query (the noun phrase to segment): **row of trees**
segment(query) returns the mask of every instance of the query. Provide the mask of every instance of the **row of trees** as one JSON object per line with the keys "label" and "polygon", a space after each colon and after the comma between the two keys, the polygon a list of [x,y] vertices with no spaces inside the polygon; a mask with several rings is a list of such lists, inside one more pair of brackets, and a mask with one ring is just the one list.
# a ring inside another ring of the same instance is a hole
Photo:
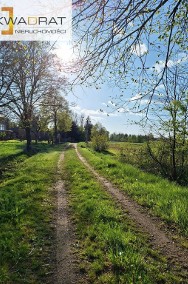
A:
{"label": "row of trees", "polygon": [[69,87],[67,80],[63,74],[62,76],[61,64],[55,54],[51,52],[52,48],[49,43],[39,42],[2,42],[0,45],[0,112],[2,116],[8,119],[9,129],[25,129],[25,135],[27,142],[27,150],[31,150],[31,142],[33,135],[36,141],[40,138],[41,134],[49,140],[58,143],[61,136],[72,141],[84,141],[88,142],[91,138],[91,131],[93,126],[89,117],[85,118],[83,115],[79,116],[71,112],[65,97],[66,92]]}
{"label": "row of trees", "polygon": [[117,133],[119,134],[115,133],[112,133],[110,136],[110,140],[116,142],[122,142],[139,143],[143,143],[147,141],[151,138],[152,135],[151,134],[149,135],[137,135],[131,134]]}
{"label": "row of trees", "polygon": [[[72,142],[87,142],[91,140],[91,131],[94,126],[91,122],[89,117],[80,116],[71,112],[68,107],[64,112],[60,107],[58,111],[53,105],[48,105],[46,109],[44,106],[44,112],[39,108],[40,113],[34,116],[31,126],[31,137],[36,143],[39,141],[47,141],[50,143],[57,143],[69,141]],[[6,128],[6,130],[0,130],[0,140],[5,140],[15,138],[15,139],[26,140],[26,133],[22,127],[22,123],[18,121],[11,121],[10,119],[3,116],[0,120]]]}
{"label": "row of trees", "polygon": [[56,55],[51,52],[51,47],[48,43],[38,42],[3,42],[0,46],[0,58],[1,62],[0,69],[0,111],[8,120],[12,125],[12,129],[19,128],[25,129],[25,134],[27,142],[27,150],[31,150],[31,141],[34,134],[36,142],[42,133],[48,139],[58,143],[63,134],[65,139],[66,138],[72,141],[84,141],[88,142],[92,137],[94,147],[98,150],[104,150],[108,139],[108,135],[106,131],[102,126],[98,125],[93,126],[89,117],[85,118],[83,115],[79,116],[72,113],[69,108],[68,103],[62,93],[66,94],[68,83],[66,79],[62,74],[61,65]]}
{"label": "row of trees", "polygon": [[62,112],[64,112],[66,108],[65,100],[60,95],[60,91],[64,91],[66,84],[66,78],[62,75],[58,59],[51,51],[51,47],[48,43],[38,42],[2,42],[0,45],[0,58],[1,62],[0,67],[0,111],[13,120],[18,120],[21,126],[25,129],[27,142],[27,150],[31,150],[31,130],[34,125],[39,129],[41,125],[46,124],[41,114],[44,106],[48,108],[56,107],[56,102],[59,108],[62,107]]}

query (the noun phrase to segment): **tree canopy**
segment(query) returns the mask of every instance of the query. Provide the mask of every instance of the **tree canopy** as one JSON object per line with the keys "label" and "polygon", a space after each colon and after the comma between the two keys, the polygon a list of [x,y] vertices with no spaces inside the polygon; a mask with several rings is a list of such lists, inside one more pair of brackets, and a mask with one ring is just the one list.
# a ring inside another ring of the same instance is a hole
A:
{"label": "tree canopy", "polygon": [[91,143],[94,150],[99,152],[107,150],[108,147],[109,135],[108,131],[100,124],[98,123],[92,127],[91,134]]}
{"label": "tree canopy", "polygon": [[161,82],[171,67],[176,64],[187,63],[188,55],[187,41],[188,25],[187,17],[188,5],[186,0],[135,0],[115,0],[109,0],[83,1],[73,1],[74,12],[73,25],[77,35],[77,45],[80,46],[81,60],[82,67],[80,71],[79,77],[83,81],[88,80],[99,84],[100,77],[107,80],[112,84],[116,85],[126,92],[119,96],[119,105],[123,105],[126,100],[126,94],[130,89],[131,86],[132,97],[137,101],[144,98],[148,99],[148,106]]}
{"label": "tree canopy", "polygon": [[38,42],[8,42],[1,44],[1,59],[3,63],[1,67],[1,97],[0,106],[4,108],[4,112],[9,113],[11,117],[16,117],[21,122],[22,126],[26,131],[27,143],[27,150],[30,150],[31,138],[31,128],[34,115],[35,109],[39,107],[43,97],[54,93],[57,89],[60,90],[65,84],[65,77],[60,74],[58,61],[56,56],[50,52],[50,46],[48,43]]}

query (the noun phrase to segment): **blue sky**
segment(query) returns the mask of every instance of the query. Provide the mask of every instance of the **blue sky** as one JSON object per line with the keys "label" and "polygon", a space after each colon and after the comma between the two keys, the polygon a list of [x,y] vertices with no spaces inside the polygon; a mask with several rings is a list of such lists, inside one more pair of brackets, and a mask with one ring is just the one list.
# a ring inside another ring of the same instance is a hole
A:
{"label": "blue sky", "polygon": [[[99,122],[111,133],[115,132],[117,133],[140,134],[144,134],[144,130],[132,121],[139,121],[142,116],[139,114],[132,113],[127,106],[125,109],[115,106],[115,100],[113,99],[116,95],[118,98],[122,91],[118,88],[109,86],[108,83],[104,83],[101,88],[91,87],[86,87],[85,85],[81,85],[74,88],[73,92],[68,94],[66,97],[71,106],[72,111],[80,115],[89,116],[93,124]],[[57,45],[58,49],[56,51],[57,55],[65,62],[67,62],[75,56],[72,55],[71,46],[59,42]],[[144,50],[147,47],[143,46]]]}
{"label": "blue sky", "polygon": [[[135,102],[135,98],[139,98],[139,93],[134,90],[134,84],[130,85],[130,88],[126,90],[111,86],[110,87],[108,81],[103,80],[103,84],[98,88],[94,87],[86,87],[85,85],[74,87],[73,93],[69,93],[66,98],[69,102],[73,111],[79,115],[90,116],[92,123],[100,122],[110,133],[117,132],[115,133],[140,134],[145,134],[146,129],[141,128],[133,122],[139,122],[142,118],[142,113],[133,113],[131,108]],[[164,49],[163,46],[160,46],[160,52],[158,57],[154,50],[150,51],[147,57],[147,65],[149,69],[154,67],[157,77],[164,67],[165,58],[163,53]],[[66,63],[75,58],[72,52],[71,45],[65,45],[65,43],[58,42],[57,45],[58,49],[56,51],[57,55]],[[135,49],[132,49],[132,53],[135,58],[138,58],[148,52],[148,46],[144,42],[139,45],[135,45]],[[183,61],[188,61],[188,55],[185,53],[178,53],[175,61],[169,59],[168,65],[169,67],[173,66],[183,59]],[[129,104],[121,105],[115,105],[117,102],[116,97],[119,98],[121,94],[124,102],[129,101]],[[147,105],[148,99],[146,98],[141,100],[141,108]],[[158,86],[158,92],[161,92],[162,86]]]}
{"label": "blue sky", "polygon": [[141,117],[137,114],[125,113],[123,109],[117,110],[112,99],[114,93],[118,94],[119,90],[114,88],[114,89],[109,88],[109,87],[104,85],[101,89],[92,88],[80,87],[75,88],[75,95],[69,94],[67,98],[69,102],[76,103],[72,110],[79,115],[82,114],[86,117],[90,116],[92,122],[95,123],[100,122],[111,133],[115,132],[117,133],[121,132],[131,134],[136,134],[134,133],[142,134],[143,130],[139,127],[131,123],[132,122],[139,119]]}

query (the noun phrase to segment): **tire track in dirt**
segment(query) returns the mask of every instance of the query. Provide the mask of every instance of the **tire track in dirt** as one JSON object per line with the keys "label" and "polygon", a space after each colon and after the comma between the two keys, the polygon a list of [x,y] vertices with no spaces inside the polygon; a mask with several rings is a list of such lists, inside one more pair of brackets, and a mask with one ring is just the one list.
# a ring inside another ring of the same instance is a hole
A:
{"label": "tire track in dirt", "polygon": [[[57,208],[56,231],[56,274],[55,278],[54,283],[59,284],[71,284],[78,283],[79,279],[78,270],[76,266],[76,260],[72,250],[74,246],[75,242],[73,230],[72,225],[70,221],[68,209],[68,203],[66,190],[63,182],[60,178],[56,183],[55,188],[56,193],[57,191]],[[60,156],[58,163],[58,174],[61,175],[61,165],[64,159],[64,152]]]}
{"label": "tire track in dirt", "polygon": [[[169,232],[168,234],[160,228],[160,222],[153,217],[151,217],[145,212],[143,212],[143,208],[134,201],[129,198],[126,193],[122,193],[119,189],[114,187],[108,180],[98,174],[88,163],[79,152],[75,143],[74,145],[75,149],[78,156],[80,160],[93,174],[100,182],[105,188],[121,206],[128,214],[128,215],[136,224],[142,231],[148,234],[152,247],[157,250],[161,252],[167,259],[170,265],[172,265],[176,270],[176,265],[180,266],[180,269],[186,274],[188,280],[188,250],[180,246],[174,242],[172,237]],[[186,280],[182,283],[188,283]]]}

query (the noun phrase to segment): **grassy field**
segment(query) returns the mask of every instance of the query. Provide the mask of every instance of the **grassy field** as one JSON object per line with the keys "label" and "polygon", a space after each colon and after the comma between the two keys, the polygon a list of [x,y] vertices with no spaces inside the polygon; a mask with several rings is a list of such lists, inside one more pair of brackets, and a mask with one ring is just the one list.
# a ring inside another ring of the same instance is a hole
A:
{"label": "grassy field", "polygon": [[[118,142],[109,142],[109,152],[113,154],[117,157],[119,161],[130,164],[146,172],[154,174],[168,179],[172,181],[176,181],[179,185],[188,186],[188,158],[187,153],[188,145],[186,144],[181,148],[177,141],[176,149],[173,153],[173,148],[168,141],[162,141],[156,140],[154,141],[150,141],[148,145],[145,141],[145,143],[140,143]],[[172,158],[174,153],[174,162]]]}
{"label": "grassy field", "polygon": [[140,152],[140,151],[144,149],[145,145],[145,143],[138,143],[120,142],[110,142],[109,145],[109,152],[111,152],[117,155],[120,154],[120,153],[129,155],[130,153],[130,156],[137,156]]}
{"label": "grassy field", "polygon": [[12,156],[12,155],[16,155],[23,152],[24,148],[24,142],[21,142],[17,140],[10,140],[8,141],[1,141],[0,144],[0,158],[2,159]]}
{"label": "grassy field", "polygon": [[[52,283],[52,278],[55,268],[54,242],[55,240],[54,217],[56,197],[51,188],[57,178],[57,163],[60,153],[64,149],[64,145],[52,147],[46,144],[39,144],[32,155],[25,155],[24,150],[24,143],[14,141],[0,143],[1,154],[3,173],[0,186],[0,284],[17,284],[22,283],[35,284]],[[140,283],[144,284],[161,283],[182,283],[181,274],[174,273],[167,264],[165,259],[149,247],[147,237],[140,233],[107,193],[102,189],[100,185],[79,161],[73,149],[65,151],[65,159],[63,164],[62,177],[68,190],[71,214],[77,229],[78,242],[74,245],[79,257],[80,269],[87,283],[100,284],[104,283],[109,284]],[[111,153],[99,154],[81,146],[79,150],[97,170],[141,203],[148,207],[151,211],[171,224],[175,224],[184,235],[188,235],[187,227],[188,221],[187,213],[188,209],[188,189],[169,182],[161,178],[144,172],[132,166],[122,163]],[[10,158],[10,167],[5,166],[9,163]]]}
{"label": "grassy field", "polygon": [[121,189],[125,191],[136,200],[141,204],[149,208],[152,213],[159,216],[167,222],[176,225],[184,236],[188,236],[188,188],[179,186],[160,177],[144,172],[133,166],[128,164],[122,163],[113,155],[108,153],[96,153],[89,149],[81,147],[80,150],[84,157],[103,175],[108,178],[116,185]]}
{"label": "grassy field", "polygon": [[[41,151],[30,157],[25,158],[24,161],[17,163],[16,167],[12,170],[7,169],[7,175],[3,177],[0,187],[0,283],[4,284],[21,283],[48,283],[48,278],[53,268],[50,258],[52,255],[52,244],[54,236],[54,230],[51,223],[53,218],[54,210],[54,205],[55,195],[49,187],[54,183],[60,148],[51,148],[46,145],[44,151],[44,146],[38,145],[38,152],[41,146]],[[12,155],[22,153],[23,148],[23,144],[19,142],[2,142],[0,147],[4,150],[4,156]]]}
{"label": "grassy field", "polygon": [[28,157],[27,156],[24,152],[24,143],[19,141],[13,140],[9,140],[11,141],[1,141],[0,144],[0,179],[2,178],[5,173],[6,172],[11,174],[11,171],[9,171],[13,168],[16,168],[18,164]]}
{"label": "grassy field", "polygon": [[77,250],[80,255],[80,270],[85,274],[87,279],[86,283],[100,284],[104,283],[109,284],[141,283],[145,284],[160,283],[181,283],[180,278],[175,276],[167,267],[165,259],[159,256],[157,252],[152,251],[148,246],[146,236],[141,235],[134,227],[114,201],[111,198],[101,187],[98,183],[78,159],[73,149],[66,151],[62,177],[65,179],[66,186],[70,195],[70,202],[74,223],[76,224],[78,237]]}
{"label": "grassy field", "polygon": [[159,167],[156,164],[148,154],[147,149],[146,143],[139,143],[119,142],[110,142],[108,151],[113,154],[117,157],[119,161],[130,164],[139,168],[146,171],[146,172],[153,173],[161,176]]}

